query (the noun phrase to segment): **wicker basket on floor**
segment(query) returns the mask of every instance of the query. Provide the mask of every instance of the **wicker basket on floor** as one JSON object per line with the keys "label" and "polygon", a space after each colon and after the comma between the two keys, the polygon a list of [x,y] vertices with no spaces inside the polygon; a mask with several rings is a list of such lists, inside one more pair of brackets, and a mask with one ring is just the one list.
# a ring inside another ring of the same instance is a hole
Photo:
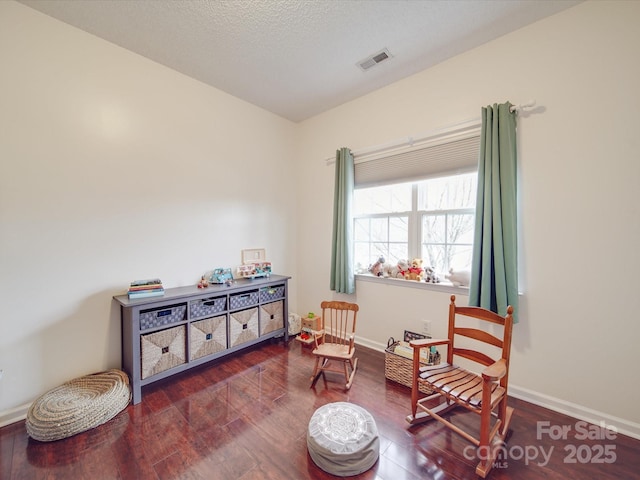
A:
{"label": "wicker basket on floor", "polygon": [[[391,338],[385,351],[385,377],[389,380],[393,381],[407,387],[411,388],[412,384],[412,380],[413,360],[394,353],[394,349],[400,342],[393,341]],[[420,391],[425,394],[430,394],[434,392],[424,385],[420,385]],[[423,367],[424,366],[440,363],[439,358],[433,363],[420,362]]]}

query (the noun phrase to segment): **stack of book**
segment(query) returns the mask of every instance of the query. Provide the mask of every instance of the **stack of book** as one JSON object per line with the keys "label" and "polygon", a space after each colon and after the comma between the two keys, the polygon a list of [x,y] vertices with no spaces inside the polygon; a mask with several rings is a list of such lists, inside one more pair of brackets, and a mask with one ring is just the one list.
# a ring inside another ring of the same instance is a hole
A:
{"label": "stack of book", "polygon": [[131,282],[128,292],[129,299],[135,299],[159,296],[164,295],[164,289],[161,280],[156,278],[156,279],[139,280]]}

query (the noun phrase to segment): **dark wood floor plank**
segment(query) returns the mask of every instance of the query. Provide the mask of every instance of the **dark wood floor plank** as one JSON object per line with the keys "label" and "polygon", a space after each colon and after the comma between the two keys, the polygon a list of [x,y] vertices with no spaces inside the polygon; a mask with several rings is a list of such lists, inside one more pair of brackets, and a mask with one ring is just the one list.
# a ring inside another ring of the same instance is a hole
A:
{"label": "dark wood floor plank", "polygon": [[[114,419],[97,428],[57,442],[43,443],[28,438],[23,421],[0,429],[0,478],[9,480],[34,479],[115,479],[271,480],[336,479],[315,465],[307,452],[306,435],[309,419],[316,409],[330,402],[352,402],[368,410],[375,418],[380,440],[380,457],[371,469],[351,478],[356,480],[476,479],[477,450],[462,438],[437,422],[411,427],[404,420],[410,409],[410,390],[384,378],[384,354],[357,346],[358,368],[351,390],[344,391],[342,375],[327,373],[310,389],[314,358],[310,351],[295,341],[267,343],[144,387],[142,403],[130,405]],[[510,397],[509,402],[515,411],[504,453],[490,474],[491,480],[586,479],[640,479],[640,441],[619,435],[613,440],[575,438],[576,419]],[[558,426],[567,425],[574,431],[565,439],[538,438],[539,421]],[[447,416],[453,423],[477,433],[477,416],[467,411],[455,410]],[[613,463],[593,463],[592,458],[606,446],[615,457]],[[581,448],[577,463],[567,463],[571,448]],[[524,458],[523,453],[528,450],[531,455],[537,452],[538,458]],[[541,448],[550,453],[546,459],[540,455]]]}
{"label": "dark wood floor plank", "polygon": [[0,478],[10,478],[12,469],[13,459],[13,449],[15,441],[16,430],[17,426],[15,425],[11,425],[0,430]]}

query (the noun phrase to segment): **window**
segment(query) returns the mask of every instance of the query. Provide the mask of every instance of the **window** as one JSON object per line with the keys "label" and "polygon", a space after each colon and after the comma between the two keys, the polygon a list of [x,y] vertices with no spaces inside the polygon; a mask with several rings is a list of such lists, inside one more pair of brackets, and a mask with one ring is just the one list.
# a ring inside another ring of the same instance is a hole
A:
{"label": "window", "polygon": [[433,267],[439,273],[448,272],[450,268],[457,270],[470,270],[474,233],[474,226],[477,174],[472,173],[429,180],[417,184],[418,196],[418,210],[421,220],[420,240],[421,246],[420,255],[425,265]]}
{"label": "window", "polygon": [[397,266],[399,260],[423,259],[423,267],[432,267],[441,278],[450,270],[470,270],[473,246],[478,156],[481,147],[480,136],[481,125],[479,121],[471,121],[438,130],[427,135],[355,152],[355,187],[353,203],[354,227],[354,272],[368,274],[369,267],[383,256],[387,266]]}
{"label": "window", "polygon": [[354,193],[354,257],[356,273],[367,273],[369,266],[382,256],[388,265],[396,265],[400,259],[410,260],[417,257],[423,258],[423,266],[431,266],[442,277],[451,268],[458,270],[470,269],[473,243],[477,172],[444,176],[410,183],[403,183],[356,189]]}
{"label": "window", "polygon": [[370,188],[356,189],[354,193],[353,209],[354,213],[354,250],[355,272],[362,273],[367,271],[370,264],[376,261],[380,256],[384,256],[387,262],[395,263],[402,258],[407,259],[409,255],[409,228],[413,202],[413,185],[401,184]]}

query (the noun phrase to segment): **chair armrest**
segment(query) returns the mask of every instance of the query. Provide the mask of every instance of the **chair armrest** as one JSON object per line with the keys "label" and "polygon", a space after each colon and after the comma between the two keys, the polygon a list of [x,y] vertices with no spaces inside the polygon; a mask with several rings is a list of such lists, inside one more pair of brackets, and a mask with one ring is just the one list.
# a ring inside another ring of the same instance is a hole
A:
{"label": "chair armrest", "polygon": [[325,333],[324,329],[320,329],[322,330],[315,331],[312,333],[315,345],[315,349],[319,347],[319,344],[318,339],[320,338],[323,340],[320,343],[324,343],[324,339]]}
{"label": "chair armrest", "polygon": [[500,359],[491,365],[487,366],[482,372],[482,376],[485,381],[489,381],[494,382],[498,380],[504,376],[507,372],[507,368],[505,359]]}
{"label": "chair armrest", "polygon": [[428,347],[438,345],[450,345],[450,339],[419,339],[410,341],[409,345],[415,349],[420,348]]}

